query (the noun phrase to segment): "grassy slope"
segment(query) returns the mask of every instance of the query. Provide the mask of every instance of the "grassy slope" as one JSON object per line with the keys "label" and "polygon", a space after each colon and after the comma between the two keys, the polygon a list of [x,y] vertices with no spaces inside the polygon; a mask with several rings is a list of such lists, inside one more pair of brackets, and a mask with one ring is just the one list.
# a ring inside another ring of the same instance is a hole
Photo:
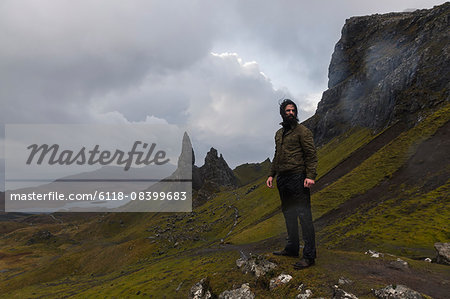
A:
{"label": "grassy slope", "polygon": [[[88,296],[96,297],[101,294],[119,297],[149,294],[159,297],[185,297],[192,284],[205,276],[210,276],[212,289],[218,293],[237,284],[248,281],[259,296],[295,296],[298,283],[307,281],[308,286],[312,288],[315,296],[330,296],[330,287],[342,273],[358,281],[352,288],[361,295],[366,289],[382,285],[350,271],[343,272],[334,256],[341,255],[344,260],[366,261],[367,257],[360,253],[342,252],[320,248],[321,264],[309,270],[294,273],[294,282],[271,293],[262,287],[266,282],[257,281],[251,276],[240,273],[235,266],[235,260],[240,256],[237,251],[219,247],[207,250],[210,245],[219,244],[221,239],[236,244],[246,244],[284,233],[284,224],[281,214],[277,213],[279,201],[276,189],[270,190],[264,186],[265,177],[235,190],[225,190],[190,214],[153,214],[135,213],[101,214],[95,215],[89,220],[60,224],[50,223],[39,227],[2,224],[2,231],[6,233],[0,240],[0,269],[8,269],[0,273],[1,297],[34,297],[51,294],[61,297],[65,295]],[[357,240],[362,233],[366,242],[377,240],[380,249],[395,252],[396,246],[424,247],[448,237],[449,229],[444,220],[450,214],[445,205],[449,187],[448,183],[424,195],[417,194],[409,201],[405,201],[395,210],[390,210],[393,216],[388,222],[385,216],[389,201],[362,215],[357,214],[325,230],[330,233],[339,232],[345,240]],[[419,143],[431,135],[448,120],[450,108],[446,106],[430,116],[414,128],[398,137],[340,180],[313,196],[313,212],[315,219],[353,196],[365,192],[396,171],[407,159]],[[365,144],[372,136],[361,130],[356,130],[332,146],[324,147],[319,155],[324,160],[342,160],[356,146]],[[25,243],[35,231],[46,228],[56,236],[51,239],[31,245]],[[283,258],[276,259],[281,266],[276,275],[290,268],[290,260]],[[428,266],[431,270],[448,274],[447,270],[433,264]],[[392,233],[398,231],[407,232],[402,238],[392,239]],[[329,246],[340,245],[339,239],[327,239]],[[411,205],[422,206],[405,215],[404,211]],[[423,267],[423,262],[408,261],[417,268]],[[238,223],[233,227],[236,208],[239,214]],[[319,175],[323,175],[327,168],[321,168]],[[248,193],[249,189],[255,185],[256,189]]]}
{"label": "grassy slope", "polygon": [[424,194],[419,192],[414,194],[411,190],[402,193],[400,197],[388,199],[366,212],[357,211],[352,215],[321,231],[321,235],[328,241],[325,243],[333,247],[358,248],[368,247],[401,255],[416,257],[433,256],[434,252],[433,246],[434,242],[447,242],[450,237],[450,230],[448,219],[450,212],[449,202],[450,186],[450,179],[445,184],[434,190]]}
{"label": "grassy slope", "polygon": [[371,130],[364,128],[352,128],[350,131],[346,132],[340,136],[334,138],[324,146],[318,150],[318,161],[317,170],[318,174],[317,179],[318,179],[335,167],[352,153],[366,144],[376,137],[371,134]]}
{"label": "grassy slope", "polygon": [[[424,194],[413,188],[403,191],[397,198],[391,198],[387,195],[383,203],[371,209],[366,213],[356,211],[349,217],[332,226],[327,227],[321,234],[334,237],[328,237],[329,245],[350,244],[355,248],[371,245],[381,250],[389,250],[395,254],[417,255],[434,252],[433,246],[434,242],[446,242],[450,236],[448,222],[449,211],[448,204],[448,183],[430,192]],[[415,127],[404,133],[380,150],[351,172],[327,188],[314,195],[314,215],[318,217],[354,196],[364,193],[395,173],[415,151],[418,145],[430,136],[450,119],[450,108],[448,105],[434,113]],[[407,197],[409,200],[400,200]]]}
{"label": "grassy slope", "polygon": [[263,176],[268,174],[270,170],[271,164],[269,159],[268,159],[260,163],[247,163],[236,167],[233,171],[234,174],[238,180],[239,186],[243,186],[248,184],[257,180]]}

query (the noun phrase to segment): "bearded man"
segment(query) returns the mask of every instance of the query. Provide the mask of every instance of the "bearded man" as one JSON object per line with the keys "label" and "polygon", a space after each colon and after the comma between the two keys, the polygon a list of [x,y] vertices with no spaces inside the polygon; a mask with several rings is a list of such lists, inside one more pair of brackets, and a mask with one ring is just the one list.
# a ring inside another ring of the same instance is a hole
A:
{"label": "bearded man", "polygon": [[275,133],[275,152],[270,173],[266,183],[269,188],[273,188],[273,178],[276,176],[277,187],[281,201],[281,206],[285,221],[288,235],[287,244],[283,250],[274,252],[275,255],[299,257],[299,240],[298,219],[300,219],[304,244],[302,259],[294,264],[294,268],[298,270],[306,268],[314,265],[316,256],[315,237],[315,233],[312,219],[310,199],[310,187],[315,183],[317,160],[313,137],[311,131],[303,125],[298,123],[297,112],[298,112],[296,104],[289,99],[285,99],[280,105],[280,114],[283,120],[282,127]]}

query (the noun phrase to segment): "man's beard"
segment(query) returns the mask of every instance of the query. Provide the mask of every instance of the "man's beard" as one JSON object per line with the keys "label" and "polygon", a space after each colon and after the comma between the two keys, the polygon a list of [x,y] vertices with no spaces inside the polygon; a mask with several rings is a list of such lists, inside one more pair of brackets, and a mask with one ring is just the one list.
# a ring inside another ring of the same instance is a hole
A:
{"label": "man's beard", "polygon": [[297,123],[298,121],[297,117],[293,115],[283,115],[283,124],[292,126],[293,125]]}

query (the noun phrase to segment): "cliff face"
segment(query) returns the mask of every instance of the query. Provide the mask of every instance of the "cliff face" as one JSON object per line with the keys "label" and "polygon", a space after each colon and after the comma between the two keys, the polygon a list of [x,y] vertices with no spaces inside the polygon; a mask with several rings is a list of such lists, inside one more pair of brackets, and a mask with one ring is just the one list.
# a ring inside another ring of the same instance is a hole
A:
{"label": "cliff face", "polygon": [[449,100],[450,80],[450,36],[449,32],[450,2],[429,10],[419,10],[407,13],[392,13],[360,17],[353,17],[347,20],[342,30],[342,36],[336,45],[330,64],[328,90],[325,91],[314,116],[304,122],[314,133],[317,145],[321,145],[353,126],[361,126],[379,130],[398,121],[403,121],[411,125],[419,119],[421,110],[434,107]]}

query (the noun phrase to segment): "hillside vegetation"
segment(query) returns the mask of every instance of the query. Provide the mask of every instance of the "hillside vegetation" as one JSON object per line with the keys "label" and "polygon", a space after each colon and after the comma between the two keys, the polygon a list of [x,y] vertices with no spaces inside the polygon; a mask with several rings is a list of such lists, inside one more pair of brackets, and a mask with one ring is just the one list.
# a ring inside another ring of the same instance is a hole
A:
{"label": "hillside vegetation", "polygon": [[[350,288],[355,295],[371,297],[369,289],[395,282],[395,277],[378,277],[372,279],[355,270],[375,267],[373,259],[363,254],[365,250],[372,249],[400,256],[409,262],[411,271],[438,277],[450,275],[448,267],[410,259],[420,257],[434,257],[433,243],[449,240],[448,217],[450,213],[448,206],[449,182],[449,167],[445,166],[437,172],[427,174],[443,181],[442,185],[424,188],[422,179],[414,186],[408,181],[395,181],[420,147],[449,126],[450,106],[446,105],[435,111],[415,126],[401,134],[345,176],[314,193],[312,197],[314,218],[318,229],[319,256],[317,267],[294,273],[291,267],[292,259],[271,256],[270,252],[283,246],[285,232],[284,221],[279,209],[279,198],[276,190],[265,187],[266,173],[261,173],[260,179],[233,190],[224,190],[191,213],[167,214],[137,213],[97,214],[55,214],[58,223],[48,215],[30,216],[19,221],[1,223],[2,232],[0,256],[0,287],[4,297],[37,297],[50,294],[60,297],[71,295],[79,297],[152,295],[156,298],[165,297],[186,297],[191,286],[203,277],[209,277],[212,290],[217,293],[249,281],[255,294],[264,297],[295,296],[297,284],[306,283],[316,296],[331,297],[331,285],[343,275],[356,282]],[[268,291],[264,283],[248,274],[241,274],[234,261],[240,256],[240,252],[265,254],[280,265],[276,273],[287,272],[294,276],[293,282],[275,291]],[[319,155],[323,161],[332,157],[340,161],[350,159],[356,145],[362,148],[375,137],[362,129],[352,131],[319,150]],[[379,197],[357,203],[343,213],[338,209],[348,202],[377,188],[391,180],[399,184],[389,186],[390,192],[380,192]],[[51,237],[39,238],[38,232],[50,231]],[[319,168],[319,175],[323,176],[325,168]],[[430,291],[424,285],[422,291]],[[330,222],[321,223],[328,218]]]}

